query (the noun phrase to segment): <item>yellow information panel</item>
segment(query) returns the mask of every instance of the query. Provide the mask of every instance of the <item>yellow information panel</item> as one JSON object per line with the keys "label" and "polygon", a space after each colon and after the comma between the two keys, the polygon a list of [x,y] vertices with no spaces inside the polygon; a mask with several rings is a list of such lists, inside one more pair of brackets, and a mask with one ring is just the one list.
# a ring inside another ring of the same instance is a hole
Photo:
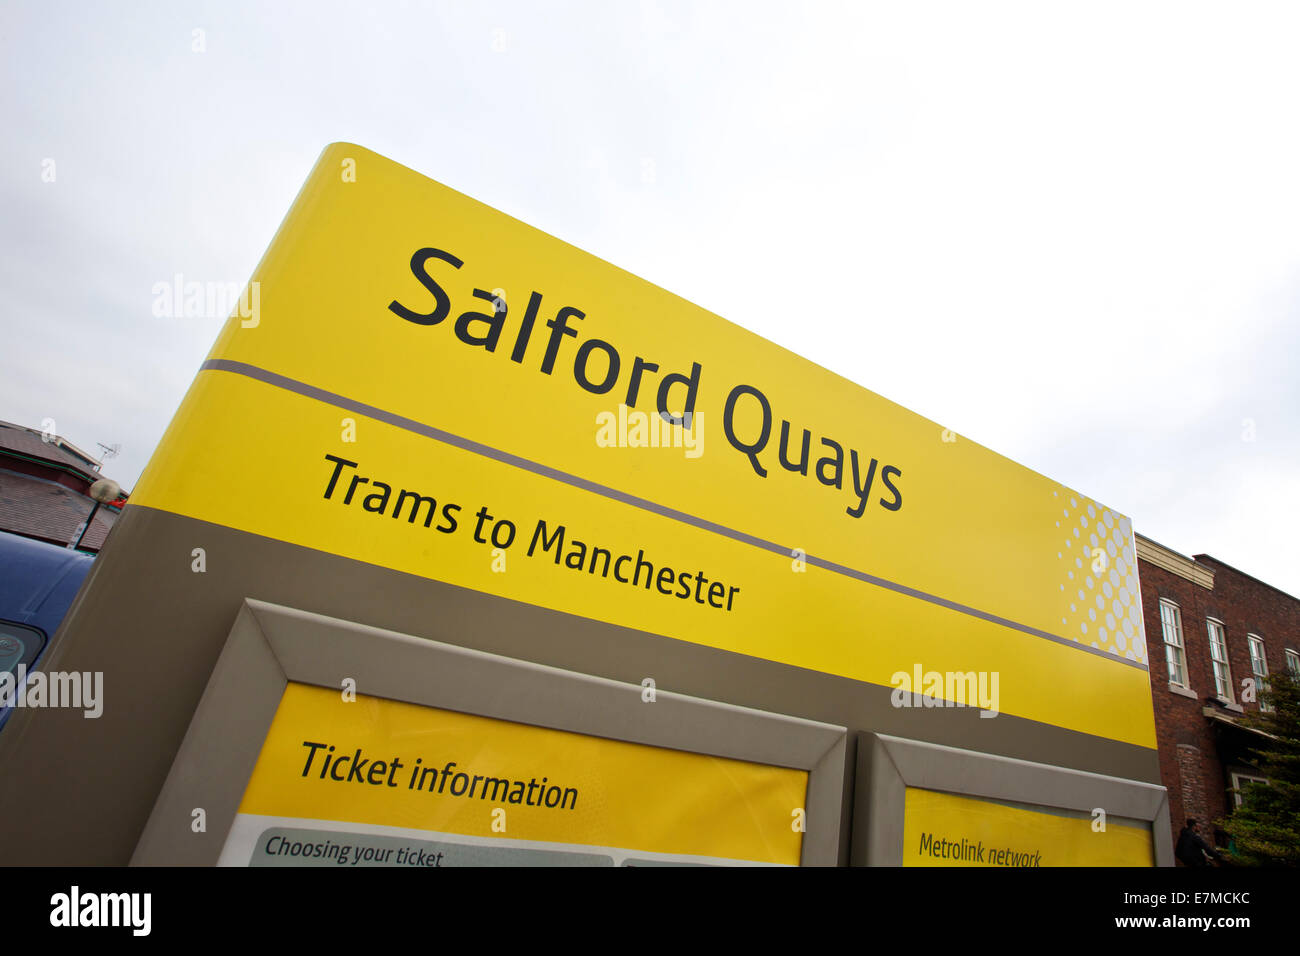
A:
{"label": "yellow information panel", "polygon": [[1026,867],[1067,866],[1154,866],[1154,854],[1151,827],[1110,821],[1094,816],[1070,816],[1061,811],[1014,806],[982,799],[908,787],[905,798],[903,866]]}
{"label": "yellow information panel", "polygon": [[[327,147],[181,406],[127,506],[158,509],[502,597],[919,695],[902,676],[976,675],[991,692],[976,699],[944,700],[1151,748],[1155,742],[1132,530],[1126,517],[601,260],[358,146]],[[840,307],[841,292],[810,274],[806,299],[785,303],[790,321]],[[755,269],[780,268],[781,236],[773,236],[773,261]],[[1120,361],[1123,343],[1104,344]]]}
{"label": "yellow information panel", "polygon": [[799,864],[808,772],[593,737],[360,695],[350,702],[339,691],[290,682],[282,698],[221,856],[221,865],[286,866],[643,865],[687,863]]}

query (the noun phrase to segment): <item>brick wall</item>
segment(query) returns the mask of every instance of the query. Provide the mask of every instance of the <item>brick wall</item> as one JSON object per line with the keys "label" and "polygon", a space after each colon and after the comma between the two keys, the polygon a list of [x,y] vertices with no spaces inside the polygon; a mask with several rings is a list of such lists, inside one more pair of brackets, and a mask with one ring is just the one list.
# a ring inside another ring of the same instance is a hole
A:
{"label": "brick wall", "polygon": [[[1249,632],[1263,639],[1270,673],[1283,670],[1285,666],[1285,648],[1300,652],[1300,600],[1253,578],[1207,555],[1197,555],[1195,561],[1215,570],[1215,582],[1212,598],[1207,604],[1210,614],[1225,622],[1228,638],[1229,657],[1233,674],[1236,699],[1241,704],[1241,679],[1252,675],[1246,636]],[[1242,703],[1248,709],[1257,708],[1257,704]]]}
{"label": "brick wall", "polygon": [[[1238,731],[1222,728],[1203,713],[1207,705],[1230,717],[1236,712],[1206,701],[1216,695],[1206,618],[1215,618],[1223,623],[1232,683],[1232,701],[1245,711],[1258,710],[1258,702],[1243,700],[1243,679],[1252,676],[1247,633],[1263,638],[1269,673],[1285,669],[1285,649],[1300,650],[1300,601],[1212,558],[1198,554],[1195,562],[1215,571],[1212,590],[1139,558],[1139,569],[1162,783],[1168,789],[1172,834],[1175,840],[1189,815],[1203,822],[1201,833],[1209,838],[1214,832],[1213,822],[1228,815],[1233,804],[1229,771],[1222,761],[1221,742],[1224,732],[1243,740]],[[1189,685],[1194,698],[1170,689],[1159,604],[1163,597],[1179,606]]]}

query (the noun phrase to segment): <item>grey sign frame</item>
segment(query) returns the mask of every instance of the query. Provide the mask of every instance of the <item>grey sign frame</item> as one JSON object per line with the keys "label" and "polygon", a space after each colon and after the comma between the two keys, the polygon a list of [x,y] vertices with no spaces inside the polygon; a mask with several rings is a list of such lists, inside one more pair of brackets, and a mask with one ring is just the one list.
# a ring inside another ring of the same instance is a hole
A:
{"label": "grey sign frame", "polygon": [[903,858],[905,792],[911,787],[1061,811],[1089,814],[1096,808],[1104,809],[1108,818],[1137,821],[1151,825],[1156,866],[1174,866],[1170,840],[1158,838],[1170,831],[1168,794],[1163,786],[917,741],[884,734],[863,733],[858,742],[852,861],[854,865],[901,866]]}
{"label": "grey sign frame", "polygon": [[[843,727],[655,689],[653,702],[644,701],[642,686],[506,657],[246,598],[220,655],[131,860],[131,865],[212,865],[217,862],[284,691],[290,681],[342,690],[344,678],[353,679],[357,693],[599,737],[809,771],[801,865],[833,866],[837,864],[848,733]],[[204,809],[205,829],[194,832],[194,810]]]}

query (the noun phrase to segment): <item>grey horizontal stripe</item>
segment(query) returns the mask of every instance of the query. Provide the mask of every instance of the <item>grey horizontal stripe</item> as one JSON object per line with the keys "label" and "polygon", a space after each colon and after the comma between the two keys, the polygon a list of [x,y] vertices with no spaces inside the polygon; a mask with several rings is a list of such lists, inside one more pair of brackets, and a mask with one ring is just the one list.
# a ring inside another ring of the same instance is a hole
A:
{"label": "grey horizontal stripe", "polygon": [[[765,550],[791,558],[795,551],[775,543],[527,459],[419,422],[243,362],[220,359],[204,361],[200,369],[233,372],[350,411],[506,464]],[[1095,655],[1107,660],[1146,670],[1144,665],[1035,628],[852,568],[807,554],[803,559],[808,564],[961,613]]]}

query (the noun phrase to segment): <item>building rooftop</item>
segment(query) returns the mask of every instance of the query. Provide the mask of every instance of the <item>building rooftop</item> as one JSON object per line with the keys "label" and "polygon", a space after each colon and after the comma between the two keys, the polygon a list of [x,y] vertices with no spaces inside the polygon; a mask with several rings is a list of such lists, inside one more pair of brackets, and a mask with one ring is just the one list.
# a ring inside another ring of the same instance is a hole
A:
{"label": "building rooftop", "polygon": [[[22,535],[61,544],[72,542],[79,527],[93,507],[93,501],[88,497],[53,481],[0,469],[0,528]],[[82,540],[82,549],[99,551],[118,512],[110,507],[102,507],[97,512],[94,521]]]}
{"label": "building rooftop", "polygon": [[75,471],[93,482],[102,476],[100,472],[102,461],[93,457],[62,437],[45,433],[32,427],[0,421],[0,451],[64,467]]}
{"label": "building rooftop", "polygon": [[1193,557],[1197,562],[1211,562],[1215,567],[1225,569],[1248,579],[1264,587],[1268,588],[1293,600],[1298,600],[1295,596],[1284,590],[1261,580],[1209,554],[1198,554]]}

